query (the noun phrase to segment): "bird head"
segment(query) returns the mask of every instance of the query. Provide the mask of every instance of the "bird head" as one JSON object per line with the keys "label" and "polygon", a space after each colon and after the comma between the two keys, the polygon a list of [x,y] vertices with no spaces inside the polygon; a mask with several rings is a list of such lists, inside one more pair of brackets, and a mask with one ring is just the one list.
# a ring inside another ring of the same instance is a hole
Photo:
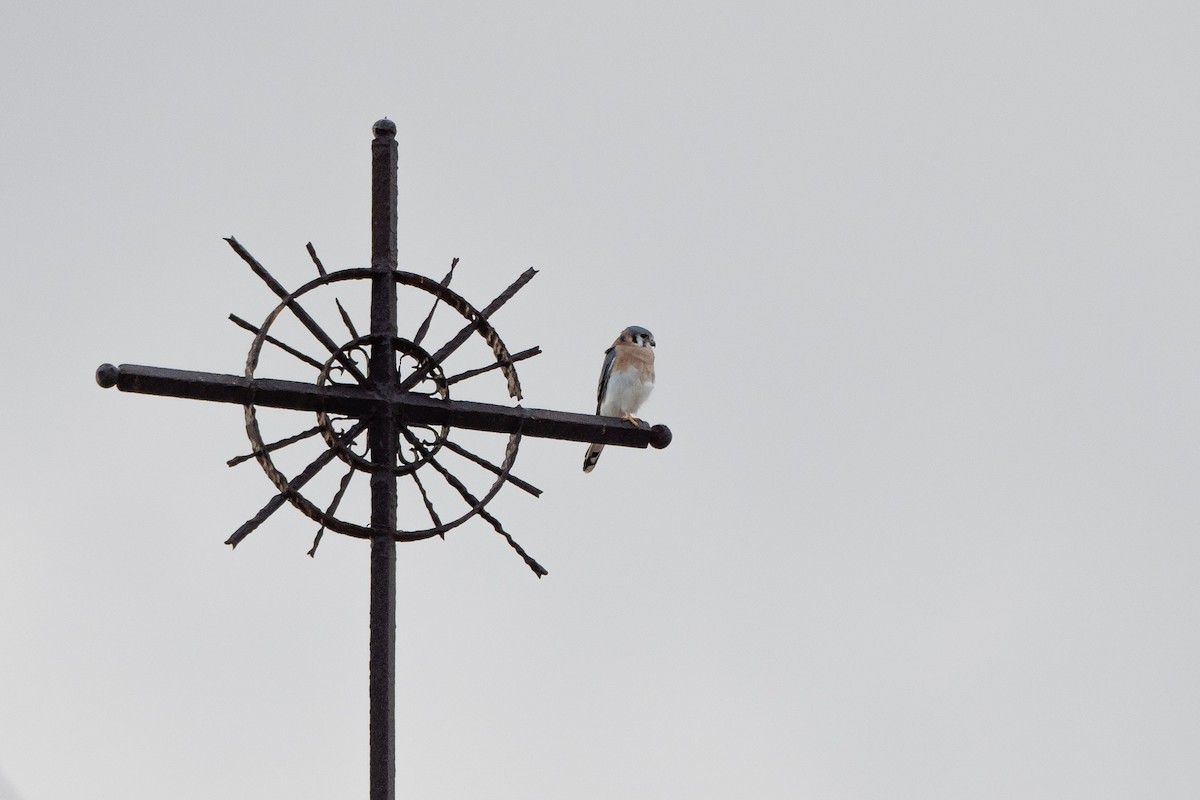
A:
{"label": "bird head", "polygon": [[655,348],[656,344],[652,333],[648,330],[639,326],[630,326],[625,329],[617,340],[621,342],[641,347]]}

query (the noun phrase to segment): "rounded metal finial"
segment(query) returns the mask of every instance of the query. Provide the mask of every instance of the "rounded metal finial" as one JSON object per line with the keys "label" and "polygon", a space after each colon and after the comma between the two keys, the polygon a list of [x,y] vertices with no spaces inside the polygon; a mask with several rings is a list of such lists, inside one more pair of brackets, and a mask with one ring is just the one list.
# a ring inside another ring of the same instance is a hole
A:
{"label": "rounded metal finial", "polygon": [[652,427],[652,436],[650,443],[655,449],[662,449],[666,447],[671,443],[673,436],[670,430],[666,425],[659,424]]}
{"label": "rounded metal finial", "polygon": [[119,368],[109,363],[104,363],[96,370],[96,380],[99,386],[103,388],[111,388],[116,386],[120,372]]}
{"label": "rounded metal finial", "polygon": [[395,123],[386,117],[373,124],[373,132],[377,135],[386,135],[395,136],[397,131]]}

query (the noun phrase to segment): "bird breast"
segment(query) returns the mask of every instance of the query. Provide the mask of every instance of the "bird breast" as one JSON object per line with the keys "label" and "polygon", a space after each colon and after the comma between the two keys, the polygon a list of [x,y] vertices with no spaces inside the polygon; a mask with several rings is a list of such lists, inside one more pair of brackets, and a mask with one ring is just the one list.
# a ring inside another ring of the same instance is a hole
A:
{"label": "bird breast", "polygon": [[620,416],[636,413],[650,394],[654,385],[652,380],[644,380],[638,369],[614,370],[610,376],[606,389],[605,396],[600,408],[600,414],[607,416]]}

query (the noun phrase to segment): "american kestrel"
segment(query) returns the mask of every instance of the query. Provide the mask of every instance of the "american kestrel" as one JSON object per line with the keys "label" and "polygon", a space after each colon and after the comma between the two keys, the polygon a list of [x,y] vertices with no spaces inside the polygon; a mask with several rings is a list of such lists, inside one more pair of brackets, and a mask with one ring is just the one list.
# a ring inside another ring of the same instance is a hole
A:
{"label": "american kestrel", "polygon": [[[649,396],[654,386],[655,339],[650,331],[638,326],[630,326],[623,331],[607,351],[599,381],[597,400],[597,415],[621,417],[635,425],[640,423],[634,415]],[[582,469],[586,473],[592,471],[597,462],[604,445],[594,443],[588,446]]]}

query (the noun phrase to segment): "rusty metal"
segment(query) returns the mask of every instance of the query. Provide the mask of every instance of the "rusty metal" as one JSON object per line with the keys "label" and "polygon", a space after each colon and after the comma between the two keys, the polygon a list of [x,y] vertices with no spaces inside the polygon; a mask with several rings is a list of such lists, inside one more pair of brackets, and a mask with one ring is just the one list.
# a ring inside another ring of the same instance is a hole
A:
{"label": "rusty metal", "polygon": [[97,380],[100,385],[134,393],[309,411],[324,411],[355,416],[392,411],[415,423],[447,424],[453,427],[502,433],[522,432],[525,436],[638,448],[664,448],[670,444],[672,435],[666,425],[650,425],[644,421],[635,427],[621,418],[456,400],[442,401],[411,394],[382,398],[362,387],[331,385],[316,393],[312,384],[298,382],[125,364],[118,366],[107,364],[97,370]]}
{"label": "rusty metal", "polygon": [[[291,504],[320,525],[308,555],[313,555],[326,530],[371,541],[370,646],[370,800],[395,800],[395,543],[441,536],[476,516],[488,523],[539,578],[547,573],[485,507],[508,484],[537,497],[541,490],[511,473],[523,436],[640,448],[669,446],[672,432],[664,425],[631,424],[621,419],[453,399],[450,389],[498,371],[508,397],[523,399],[515,364],[541,353],[537,346],[511,354],[489,319],[537,274],[530,268],[480,310],[449,287],[459,260],[455,258],[442,281],[397,269],[397,126],[386,118],[373,125],[372,156],[371,267],[329,271],[310,242],[305,246],[319,276],[291,292],[234,237],[226,241],[280,301],[259,326],[230,314],[231,321],[253,335],[243,376],[127,364],[104,364],[95,372],[98,385],[127,392],[243,405],[251,453],[230,459],[229,466],[255,459],[276,488],[276,494],[226,540],[236,547],[283,505]],[[262,434],[259,408],[316,413],[317,425],[269,441]],[[274,379],[257,375],[267,344],[317,372],[312,382]],[[401,289],[422,292],[433,301],[411,338],[401,336],[396,303]],[[338,515],[348,488],[358,472],[370,480],[370,521],[365,526]],[[359,284],[370,281],[370,330],[362,335],[338,296],[321,297]],[[502,457],[489,459],[452,438],[457,429],[507,434]],[[488,346],[491,362],[446,376],[445,362],[476,335]],[[431,525],[399,524],[398,484],[411,479]],[[423,347],[436,311],[444,306],[466,323],[437,349]],[[294,318],[325,352],[311,356],[273,327],[285,313]],[[320,472],[336,462],[344,469],[332,497],[319,504],[304,495]],[[351,339],[339,344],[301,303],[313,308],[330,300]],[[311,448],[322,447],[304,468],[289,476],[273,457],[294,446]],[[466,508],[449,514],[438,510],[430,479],[448,486]],[[488,484],[472,486],[454,471],[460,463],[483,471]]]}
{"label": "rusty metal", "polygon": [[[371,516],[370,666],[369,677],[370,720],[369,725],[370,756],[369,779],[371,800],[392,800],[395,796],[395,675],[396,583],[397,477],[393,471],[397,457],[398,418],[393,412],[374,415],[368,427],[368,446],[372,461],[384,468],[370,472]],[[386,397],[396,393],[399,380],[396,364],[397,313],[396,283],[391,277],[397,268],[397,156],[396,127],[389,119],[375,123],[372,147],[372,245],[371,335],[368,386],[377,396]]]}

